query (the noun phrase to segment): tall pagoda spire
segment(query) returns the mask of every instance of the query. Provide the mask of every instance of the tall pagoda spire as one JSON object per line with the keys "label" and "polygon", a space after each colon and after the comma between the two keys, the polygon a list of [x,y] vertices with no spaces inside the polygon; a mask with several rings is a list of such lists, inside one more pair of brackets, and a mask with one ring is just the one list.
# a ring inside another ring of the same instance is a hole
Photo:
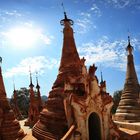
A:
{"label": "tall pagoda spire", "polygon": [[127,56],[127,66],[126,77],[124,87],[121,98],[119,105],[117,109],[116,114],[115,116],[116,120],[120,121],[135,122],[140,121],[140,104],[138,103],[139,99],[140,89],[138,80],[137,75],[135,69],[133,57],[133,52],[132,54],[133,48],[131,45],[130,38],[128,35],[128,44],[126,49],[128,53]]}
{"label": "tall pagoda spire", "polygon": [[60,23],[63,27],[64,25],[63,33],[64,37],[63,35],[63,45],[61,59],[60,63],[59,72],[58,76],[54,84],[54,87],[56,87],[60,85],[63,86],[67,75],[76,75],[80,73],[81,65],[80,59],[76,48],[73,32],[73,30],[71,26],[74,24],[73,20],[69,19],[67,16],[66,12],[64,10],[64,19],[61,20]]}
{"label": "tall pagoda spire", "polygon": [[29,69],[30,77],[29,91],[30,97],[30,101],[28,113],[28,119],[26,120],[24,125],[27,126],[31,126],[32,127],[34,123],[34,115],[35,117],[34,110],[35,97],[34,90],[34,86],[32,82],[32,76],[31,69]]}
{"label": "tall pagoda spire", "polygon": [[[80,60],[76,47],[73,32],[72,25],[74,24],[73,20],[69,19],[67,16],[66,12],[64,10],[64,19],[61,20],[60,23],[63,27],[64,25],[63,32],[63,43],[61,59],[59,68],[59,72],[53,86],[51,91],[50,91],[48,99],[46,103],[46,108],[43,109],[40,115],[40,119],[35,125],[33,129],[33,135],[37,138],[39,139],[41,137],[45,139],[51,139],[49,138],[56,139],[61,139],[64,135],[66,132],[68,128],[64,106],[64,84],[69,76],[73,76],[78,77],[82,72],[81,60]],[[39,135],[38,131],[39,129],[40,133]]]}

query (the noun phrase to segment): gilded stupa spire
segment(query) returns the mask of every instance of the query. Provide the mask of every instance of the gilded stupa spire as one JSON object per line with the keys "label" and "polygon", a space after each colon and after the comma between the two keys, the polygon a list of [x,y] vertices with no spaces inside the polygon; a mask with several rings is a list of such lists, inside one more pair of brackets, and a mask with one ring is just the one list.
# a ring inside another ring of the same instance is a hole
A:
{"label": "gilded stupa spire", "polygon": [[140,121],[140,104],[138,103],[140,90],[139,84],[137,76],[135,69],[134,61],[132,52],[133,50],[133,48],[130,41],[130,37],[128,35],[128,44],[126,48],[127,52],[128,50],[127,59],[127,63],[126,76],[124,86],[124,90],[123,88],[121,99],[119,103],[119,105],[117,109],[115,117],[117,121],[135,122],[136,122]]}

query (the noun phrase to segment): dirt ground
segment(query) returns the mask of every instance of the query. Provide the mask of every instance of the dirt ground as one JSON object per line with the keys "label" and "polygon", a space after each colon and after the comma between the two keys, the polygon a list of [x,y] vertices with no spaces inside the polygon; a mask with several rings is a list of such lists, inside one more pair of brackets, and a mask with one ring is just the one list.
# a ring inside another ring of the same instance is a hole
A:
{"label": "dirt ground", "polygon": [[28,126],[24,126],[24,123],[26,120],[27,119],[23,120],[19,121],[22,129],[23,129],[25,134],[28,134],[21,140],[38,140],[36,138],[32,136],[32,131],[31,130],[33,129]]}

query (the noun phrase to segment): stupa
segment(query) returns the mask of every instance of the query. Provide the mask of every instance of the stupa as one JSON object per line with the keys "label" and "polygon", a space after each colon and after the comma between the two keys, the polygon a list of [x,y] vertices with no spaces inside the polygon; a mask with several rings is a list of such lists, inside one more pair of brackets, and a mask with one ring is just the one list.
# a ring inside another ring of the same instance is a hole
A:
{"label": "stupa", "polygon": [[17,102],[17,93],[15,89],[15,84],[14,86],[13,97],[13,101],[11,106],[14,112],[16,119],[20,120],[24,118],[23,117],[19,109]]}
{"label": "stupa", "polygon": [[[11,108],[6,96],[5,86],[4,85],[2,73],[1,66],[0,67],[0,139],[3,140],[15,140],[20,138],[24,136],[24,132],[23,131],[20,127],[20,125],[18,121],[15,117],[13,110]],[[2,62],[2,57],[0,60],[1,60],[0,63]]]}
{"label": "stupa", "polygon": [[56,80],[53,85],[52,90],[50,91],[48,99],[46,103],[46,107],[42,111],[39,118],[38,122],[34,126],[32,130],[33,136],[40,140],[71,140],[106,140],[110,139],[114,137],[119,137],[117,129],[111,118],[110,110],[113,104],[112,97],[106,91],[106,86],[105,81],[102,81],[101,86],[98,82],[98,79],[95,74],[97,67],[94,65],[90,66],[88,71],[85,65],[85,58],[80,59],[76,47],[74,38],[73,33],[72,25],[74,24],[73,20],[69,19],[64,11],[64,19],[60,22],[64,27],[63,32],[64,36],[62,52],[61,60],[58,74]]}
{"label": "stupa", "polygon": [[32,82],[32,78],[31,73],[30,71],[30,86],[29,84],[30,90],[29,88],[30,96],[30,102],[28,114],[28,118],[26,122],[25,120],[25,126],[29,126],[32,127],[38,120],[40,112],[42,109],[42,103],[40,93],[40,87],[38,82],[38,78],[36,76],[37,83],[37,87],[36,85],[37,91],[37,93],[34,92],[34,86]]}
{"label": "stupa", "polygon": [[132,54],[133,48],[130,42],[130,37],[128,37],[128,45],[126,49],[128,53],[127,58],[127,64],[126,77],[124,87],[121,98],[120,102],[115,115],[115,119],[116,121],[125,122],[140,122],[140,101],[139,103],[140,97],[140,87],[137,76],[135,69],[133,57],[133,52]]}

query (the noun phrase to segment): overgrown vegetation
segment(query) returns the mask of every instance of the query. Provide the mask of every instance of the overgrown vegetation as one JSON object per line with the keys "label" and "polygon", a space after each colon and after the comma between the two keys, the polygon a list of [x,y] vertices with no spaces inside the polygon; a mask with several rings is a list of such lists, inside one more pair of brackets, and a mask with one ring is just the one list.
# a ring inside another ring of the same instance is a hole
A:
{"label": "overgrown vegetation", "polygon": [[[23,117],[26,118],[28,116],[29,104],[30,102],[29,89],[25,88],[27,87],[22,87],[24,88],[20,88],[19,90],[16,90],[17,98],[17,104],[20,111]],[[45,95],[41,97],[43,102],[44,105],[47,99],[47,95],[46,97]],[[10,101],[11,105],[13,102],[13,95]],[[35,93],[36,95],[36,92]]]}
{"label": "overgrown vegetation", "polygon": [[119,104],[120,98],[121,100],[122,90],[117,90],[119,91],[115,91],[113,95],[113,100],[114,104],[112,108],[112,114],[115,114],[116,112],[116,110]]}
{"label": "overgrown vegetation", "polygon": [[[23,117],[27,117],[28,116],[29,102],[29,90],[28,89],[24,87],[25,88],[21,88],[18,90],[16,90],[17,98],[17,104],[20,111],[23,116]],[[11,105],[13,102],[13,96],[11,99]]]}

